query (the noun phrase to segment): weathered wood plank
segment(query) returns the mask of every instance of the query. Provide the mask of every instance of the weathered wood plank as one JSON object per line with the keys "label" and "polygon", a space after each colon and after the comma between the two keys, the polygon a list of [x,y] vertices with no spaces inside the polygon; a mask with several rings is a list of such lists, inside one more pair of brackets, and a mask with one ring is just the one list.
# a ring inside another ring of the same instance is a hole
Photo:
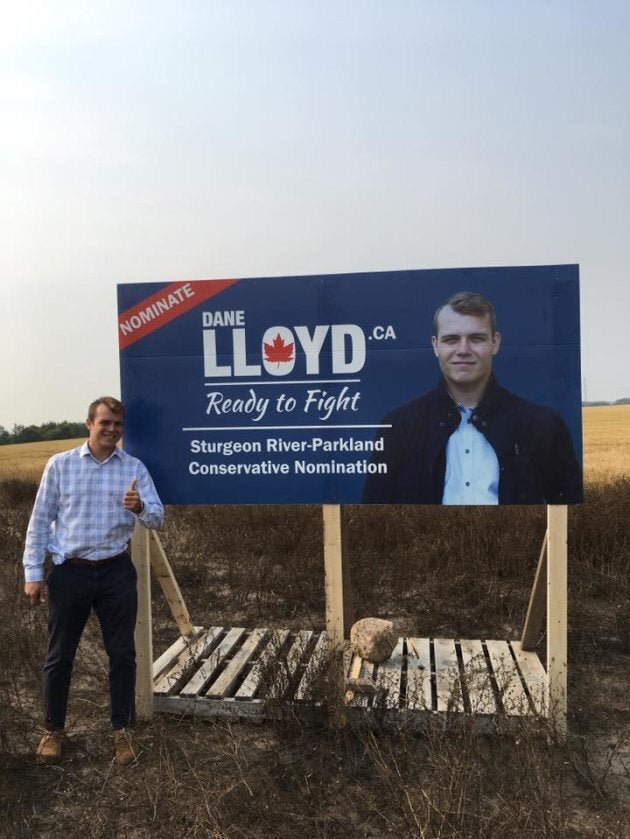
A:
{"label": "weathered wood plank", "polygon": [[295,699],[299,701],[303,701],[307,699],[314,700],[322,697],[314,695],[323,693],[323,686],[320,682],[327,674],[323,673],[322,670],[330,655],[331,647],[329,643],[327,634],[322,632],[319,637],[307,663],[301,679],[295,693]]}
{"label": "weathered wood plank", "polygon": [[174,662],[184,649],[190,644],[191,640],[195,640],[204,629],[201,627],[194,627],[192,639],[181,636],[163,653],[159,657],[153,664],[153,677],[154,683],[162,676],[165,671],[171,668]]}
{"label": "weathered wood plank", "polygon": [[245,633],[245,628],[237,627],[229,630],[226,636],[197,670],[189,681],[180,689],[180,696],[194,696],[199,694],[210,681],[224,659],[229,655]]}
{"label": "weathered wood plank", "polygon": [[242,684],[237,691],[235,695],[235,699],[249,699],[253,698],[259,687],[268,669],[272,667],[289,634],[289,630],[275,630],[271,634],[266,646],[261,652],[259,657],[254,663]]}
{"label": "weathered wood plank", "polygon": [[182,652],[178,655],[170,669],[166,671],[154,685],[154,695],[167,695],[175,692],[191,671],[199,660],[207,655],[213,646],[216,639],[223,630],[219,627],[212,627],[199,637],[186,644]]}
{"label": "weathered wood plank", "polygon": [[536,714],[546,717],[547,679],[547,674],[538,656],[535,652],[523,650],[520,641],[512,641],[511,645],[520,671],[526,684]]}
{"label": "weathered wood plank", "polygon": [[476,714],[494,714],[497,710],[497,706],[490,675],[484,653],[481,640],[460,640],[464,670],[464,679],[471,707],[471,713]]}
{"label": "weathered wood plank", "polygon": [[407,674],[406,707],[410,710],[434,710],[431,686],[431,673],[430,640],[426,638],[407,637]]}
{"label": "weathered wood plank", "polygon": [[524,689],[507,641],[487,640],[486,645],[493,670],[503,708],[506,714],[512,716],[521,716],[530,714],[531,712],[528,696]]}
{"label": "weathered wood plank", "polygon": [[378,689],[383,692],[382,696],[378,694],[378,704],[389,709],[396,709],[399,707],[401,682],[402,675],[404,638],[400,637],[389,659],[379,664],[375,680]]}
{"label": "weathered wood plank", "polygon": [[[363,659],[355,653],[352,659],[349,675],[350,681],[354,678],[372,681],[374,672],[374,664]],[[346,697],[346,704],[351,707],[368,707],[370,696],[349,688],[352,695],[350,698]]]}
{"label": "weathered wood plank", "polygon": [[155,707],[158,712],[182,715],[189,715],[197,717],[208,718],[224,717],[229,719],[240,718],[249,720],[253,722],[261,722],[270,715],[270,708],[258,700],[248,700],[238,701],[231,699],[211,699],[207,697],[193,697],[166,696],[156,697]]}
{"label": "weathered wood plank", "polygon": [[269,630],[258,628],[253,630],[234,657],[227,665],[225,669],[214,683],[211,684],[205,695],[212,698],[224,698],[229,692],[238,679],[242,669],[249,661],[255,653],[261,642],[267,634]]}
{"label": "weathered wood plank", "polygon": [[435,638],[433,642],[435,659],[435,670],[438,711],[448,711],[463,712],[464,708],[456,649],[455,640]]}
{"label": "weathered wood plank", "polygon": [[358,654],[354,653],[352,656],[351,662],[348,674],[348,680],[354,680],[359,679],[363,663],[363,659]]}
{"label": "weathered wood plank", "polygon": [[268,699],[276,699],[283,696],[295,674],[303,658],[313,633],[311,630],[301,630],[297,634],[294,640],[284,658],[278,661],[279,667],[277,667],[273,680],[267,695]]}

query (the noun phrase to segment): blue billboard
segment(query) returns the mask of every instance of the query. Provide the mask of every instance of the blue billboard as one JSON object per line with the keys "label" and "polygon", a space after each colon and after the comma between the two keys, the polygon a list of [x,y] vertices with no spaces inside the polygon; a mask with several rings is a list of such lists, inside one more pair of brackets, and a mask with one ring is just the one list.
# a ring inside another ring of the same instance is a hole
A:
{"label": "blue billboard", "polygon": [[581,501],[581,415],[578,266],[558,266],[417,270],[329,275],[123,284],[118,286],[118,317],[122,395],[126,407],[125,448],[147,464],[165,504],[266,503],[564,504]]}

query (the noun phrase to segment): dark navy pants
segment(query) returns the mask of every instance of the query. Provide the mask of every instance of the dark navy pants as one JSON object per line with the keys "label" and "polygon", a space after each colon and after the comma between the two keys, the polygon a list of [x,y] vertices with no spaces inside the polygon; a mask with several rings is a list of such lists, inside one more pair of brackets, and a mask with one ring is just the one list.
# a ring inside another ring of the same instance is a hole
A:
{"label": "dark navy pants", "polygon": [[117,729],[133,725],[135,721],[135,683],[136,665],[134,635],[137,607],[136,571],[130,558],[126,555],[106,565],[91,567],[63,564],[54,566],[47,578],[49,618],[48,622],[49,640],[48,651],[44,669],[44,694],[45,724],[48,729],[64,728],[73,663],[84,627],[93,608],[100,623],[105,647],[109,660],[109,677],[112,727]]}

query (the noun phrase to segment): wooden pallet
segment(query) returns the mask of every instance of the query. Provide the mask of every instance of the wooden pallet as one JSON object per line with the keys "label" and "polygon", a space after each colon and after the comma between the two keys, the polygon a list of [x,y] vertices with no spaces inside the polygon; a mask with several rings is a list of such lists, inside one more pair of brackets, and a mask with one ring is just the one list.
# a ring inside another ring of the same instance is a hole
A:
{"label": "wooden pallet", "polygon": [[288,714],[308,714],[321,709],[332,679],[341,671],[346,687],[350,674],[373,687],[369,693],[351,690],[346,694],[346,705],[350,711],[381,713],[396,718],[411,715],[446,713],[484,717],[546,716],[547,675],[536,653],[523,651],[519,641],[463,640],[406,637],[400,638],[391,657],[379,666],[360,659],[347,646],[336,670],[326,632],[212,627],[208,629],[196,628],[191,641],[180,638],[153,663],[154,706],[156,711],[205,716],[227,716],[261,720]]}

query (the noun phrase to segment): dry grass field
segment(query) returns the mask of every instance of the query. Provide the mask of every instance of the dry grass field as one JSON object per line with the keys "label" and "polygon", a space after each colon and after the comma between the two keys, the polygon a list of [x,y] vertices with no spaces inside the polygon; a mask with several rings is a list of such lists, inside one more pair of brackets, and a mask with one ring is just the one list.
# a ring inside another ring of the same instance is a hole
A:
{"label": "dry grass field", "polygon": [[[583,409],[584,459],[585,479],[587,483],[602,483],[624,476],[630,476],[630,405],[616,406],[588,407]],[[8,478],[21,478],[38,480],[47,460],[52,454],[69,449],[84,442],[80,439],[0,446],[0,480]]]}

